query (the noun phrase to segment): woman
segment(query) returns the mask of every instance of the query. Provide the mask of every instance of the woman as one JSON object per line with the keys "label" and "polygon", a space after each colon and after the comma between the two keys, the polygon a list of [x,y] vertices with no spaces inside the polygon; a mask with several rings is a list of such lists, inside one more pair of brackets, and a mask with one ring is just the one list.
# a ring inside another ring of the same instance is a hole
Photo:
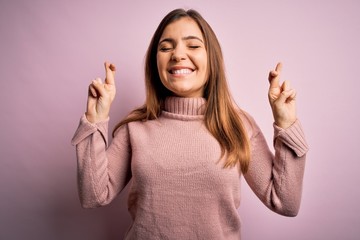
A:
{"label": "woman", "polygon": [[240,200],[240,178],[242,174],[254,192],[265,205],[277,213],[294,217],[299,211],[306,152],[307,148],[302,129],[295,112],[295,90],[291,89],[288,83],[279,84],[281,63],[269,74],[270,87],[268,96],[274,117],[274,137],[275,157],[270,151],[262,133],[251,116],[236,106],[231,99],[226,81],[221,50],[217,39],[209,24],[195,11],[178,9],[171,12],[162,20],[155,33],[148,49],[145,65],[146,101],[144,105],[131,113],[115,127],[113,140],[110,145],[107,140],[109,112],[116,91],[114,78],[116,66],[105,62],[106,78],[104,83],[99,79],[94,80],[90,85],[86,112],[83,117],[72,141],[77,150],[79,194],[83,208],[91,208],[106,205],[112,201],[131,180],[128,202],[128,206],[133,222],[124,239],[239,239],[241,226],[238,211]]}

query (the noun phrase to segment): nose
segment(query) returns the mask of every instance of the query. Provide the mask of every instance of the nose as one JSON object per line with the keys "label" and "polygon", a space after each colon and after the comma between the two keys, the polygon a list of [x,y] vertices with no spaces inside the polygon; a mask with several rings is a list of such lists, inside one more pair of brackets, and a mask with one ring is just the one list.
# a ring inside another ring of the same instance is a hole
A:
{"label": "nose", "polygon": [[177,45],[174,49],[171,58],[172,61],[178,62],[186,59],[186,51],[184,47],[182,46]]}

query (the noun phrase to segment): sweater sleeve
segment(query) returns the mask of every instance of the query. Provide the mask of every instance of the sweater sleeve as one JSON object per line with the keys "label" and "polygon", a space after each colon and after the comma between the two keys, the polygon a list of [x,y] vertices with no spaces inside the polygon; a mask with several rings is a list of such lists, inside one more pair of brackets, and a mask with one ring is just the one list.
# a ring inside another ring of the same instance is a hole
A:
{"label": "sweater sleeve", "polygon": [[270,209],[282,215],[289,216],[297,216],[300,206],[306,155],[308,148],[300,122],[297,120],[293,125],[286,129],[281,129],[274,124],[274,139],[273,143],[275,151],[275,155],[271,152],[261,131],[254,121],[250,117],[252,128],[252,135],[250,139],[251,145],[251,159],[248,171],[244,176],[250,187],[262,202]]}
{"label": "sweater sleeve", "polygon": [[72,144],[76,146],[78,188],[81,205],[85,208],[93,208],[109,204],[121,191],[126,185],[131,177],[130,163],[131,153],[127,124],[121,127],[108,148],[108,120],[94,124],[90,123],[83,114],[78,127],[72,140]]}

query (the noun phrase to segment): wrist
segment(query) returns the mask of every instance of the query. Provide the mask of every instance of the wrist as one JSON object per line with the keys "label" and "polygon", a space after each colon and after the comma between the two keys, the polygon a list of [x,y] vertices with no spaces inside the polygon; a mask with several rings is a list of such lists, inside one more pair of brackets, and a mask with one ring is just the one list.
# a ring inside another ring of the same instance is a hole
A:
{"label": "wrist", "polygon": [[96,123],[104,121],[106,121],[109,117],[108,115],[104,116],[93,116],[93,115],[88,113],[87,111],[85,114],[86,119],[91,123]]}
{"label": "wrist", "polygon": [[293,125],[295,123],[296,119],[295,120],[287,121],[276,121],[275,119],[275,125],[279,127],[279,128],[286,129]]}

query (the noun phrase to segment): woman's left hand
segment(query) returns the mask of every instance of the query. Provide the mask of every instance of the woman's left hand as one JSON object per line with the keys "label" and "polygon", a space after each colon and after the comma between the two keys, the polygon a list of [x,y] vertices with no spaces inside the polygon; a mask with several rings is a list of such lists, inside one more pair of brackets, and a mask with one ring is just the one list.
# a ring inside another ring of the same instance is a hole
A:
{"label": "woman's left hand", "polygon": [[296,113],[296,91],[290,87],[290,83],[288,81],[284,81],[280,86],[280,81],[279,81],[282,68],[282,63],[278,63],[275,70],[270,71],[269,76],[269,81],[270,85],[269,89],[268,94],[269,101],[271,106],[274,118],[275,124],[279,127],[285,129],[291,126],[295,122],[297,118]]}

